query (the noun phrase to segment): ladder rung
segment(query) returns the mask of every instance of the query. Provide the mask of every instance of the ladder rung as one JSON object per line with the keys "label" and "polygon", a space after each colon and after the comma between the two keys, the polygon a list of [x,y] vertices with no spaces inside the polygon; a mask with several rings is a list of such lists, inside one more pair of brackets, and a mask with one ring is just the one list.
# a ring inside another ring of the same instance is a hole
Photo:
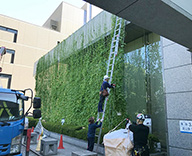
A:
{"label": "ladder rung", "polygon": [[114,34],[118,34],[120,30],[118,29],[117,29]]}
{"label": "ladder rung", "polygon": [[118,22],[120,23],[117,23],[116,27],[120,25],[122,23]]}
{"label": "ladder rung", "polygon": [[116,40],[113,36],[113,40],[112,43],[117,42],[117,38]]}
{"label": "ladder rung", "polygon": [[112,51],[111,54],[113,54],[118,53],[116,51]]}
{"label": "ladder rung", "polygon": [[112,64],[113,58],[114,57],[110,57],[109,61],[108,59],[108,64]]}
{"label": "ladder rung", "polygon": [[114,42],[117,42],[117,40],[114,40]]}
{"label": "ladder rung", "polygon": [[117,24],[115,28],[116,29],[120,29],[121,25],[119,24]]}
{"label": "ladder rung", "polygon": [[117,52],[113,52],[111,53],[109,58],[113,58],[115,53]]}
{"label": "ladder rung", "polygon": [[115,53],[117,51],[113,50],[115,51],[111,51],[110,53]]}

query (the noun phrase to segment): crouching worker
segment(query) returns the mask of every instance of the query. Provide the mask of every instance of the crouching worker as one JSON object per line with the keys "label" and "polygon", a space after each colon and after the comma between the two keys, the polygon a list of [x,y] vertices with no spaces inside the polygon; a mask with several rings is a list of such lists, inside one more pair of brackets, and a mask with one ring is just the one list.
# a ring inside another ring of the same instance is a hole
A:
{"label": "crouching worker", "polygon": [[[88,142],[88,146],[87,150],[92,151],[93,151],[94,147],[95,135],[96,128],[98,128],[102,126],[102,123],[103,119],[100,120],[100,119],[98,119],[97,122],[95,122],[94,117],[90,117],[88,120],[89,123],[88,128],[88,132],[87,136]],[[98,124],[99,120],[101,121],[100,122],[99,126]]]}
{"label": "crouching worker", "polygon": [[133,132],[133,137],[134,145],[133,156],[149,156],[149,151],[147,143],[149,131],[149,127],[148,127],[144,125],[143,126],[144,119],[145,121],[145,116],[142,114],[138,114],[137,117],[137,124],[131,124],[131,122],[128,122],[132,125],[129,125],[129,130]]}

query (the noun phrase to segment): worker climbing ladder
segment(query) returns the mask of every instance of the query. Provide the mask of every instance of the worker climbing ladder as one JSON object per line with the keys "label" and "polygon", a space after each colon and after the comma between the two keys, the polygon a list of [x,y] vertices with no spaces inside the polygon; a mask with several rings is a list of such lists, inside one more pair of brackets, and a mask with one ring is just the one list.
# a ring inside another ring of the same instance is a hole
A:
{"label": "worker climbing ladder", "polygon": [[[108,62],[106,76],[107,74],[110,78],[109,77],[109,82],[111,85],[113,73],[115,61],[115,57],[117,56],[118,51],[119,41],[121,29],[122,22],[122,18],[116,17],[116,21],[115,25],[114,32],[111,44],[110,52]],[[98,136],[97,145],[96,152],[98,149],[98,148],[100,141],[102,130],[102,126],[101,126],[99,131],[99,135],[96,135],[97,138]],[[102,118],[103,120],[105,116],[106,104],[107,106],[108,97],[106,97],[104,103],[104,108],[102,114]],[[97,118],[98,120],[100,116],[100,112],[98,112]],[[110,89],[108,89],[108,94],[110,91]]]}

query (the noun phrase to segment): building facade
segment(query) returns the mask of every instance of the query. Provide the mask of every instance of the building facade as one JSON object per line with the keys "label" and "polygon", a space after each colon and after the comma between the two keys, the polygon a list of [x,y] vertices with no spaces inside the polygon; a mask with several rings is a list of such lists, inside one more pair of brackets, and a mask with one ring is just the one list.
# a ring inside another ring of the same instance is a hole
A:
{"label": "building facade", "polygon": [[[131,23],[128,23],[125,28],[125,34],[124,63],[124,84],[123,82],[126,102],[127,112],[133,120],[135,113],[142,112],[151,116],[152,120],[152,126],[151,130],[153,134],[155,134],[161,143],[161,149],[157,150],[162,152],[166,155],[175,156],[187,156],[192,155],[191,139],[192,127],[192,119],[190,113],[192,109],[191,104],[192,83],[191,82],[192,55],[188,48],[162,36]],[[71,35],[71,39],[77,37],[80,31],[85,33],[92,32],[93,40],[97,38],[94,26],[101,22],[101,19],[106,23],[110,23],[105,19],[100,18],[98,16],[109,16],[107,15],[100,14],[93,20],[85,27]],[[108,29],[106,31],[100,30],[102,33],[106,33],[112,28],[108,25],[102,25]],[[77,49],[82,47],[77,44]],[[67,43],[70,39],[69,37],[66,41]],[[94,42],[91,39],[90,43]],[[78,40],[83,39],[79,37]],[[54,48],[58,50],[58,47]],[[52,53],[54,53],[53,49]],[[64,42],[63,47],[64,49]]]}
{"label": "building facade", "polygon": [[179,44],[165,38],[161,36],[164,65],[164,83],[165,91],[166,105],[166,109],[167,118],[166,116],[167,128],[167,137],[168,151],[170,156],[187,156],[192,155],[192,150],[191,143],[192,145],[191,137],[192,129],[191,125],[192,119],[190,114],[192,109],[191,104],[192,85],[191,83],[192,73],[191,68],[192,70],[192,59],[191,54],[186,47],[182,46]]}
{"label": "building facade", "polygon": [[[84,13],[88,8],[88,4],[86,2],[82,9],[63,2],[62,2],[58,7],[48,19],[43,26],[39,26],[25,22],[20,20],[5,16],[6,15],[0,15],[0,46],[7,47],[7,53],[0,62],[3,69],[0,75],[1,80],[1,84],[4,88],[19,89],[31,88],[33,91],[35,88],[34,67],[34,63],[41,57],[70,35],[82,26],[83,26],[85,17]],[[89,8],[93,9],[86,11],[90,14],[94,12],[86,22],[87,22],[96,15],[95,10],[101,10],[96,7],[92,7],[89,4]]]}
{"label": "building facade", "polygon": [[163,61],[162,60],[163,70],[163,81],[165,100],[165,116],[167,145],[167,155],[174,156],[187,156],[192,155],[192,141],[191,137],[192,131],[192,118],[190,114],[192,108],[191,105],[191,95],[192,91],[191,76],[191,69],[192,33],[192,2],[186,0],[182,1],[178,0],[159,0],[155,1],[143,0],[142,1],[132,0],[128,2],[126,0],[118,1],[119,2],[107,0],[103,2],[99,0],[92,1],[90,0],[86,0],[86,1],[125,19],[130,21],[135,24],[150,31],[161,35],[160,39],[162,55]]}

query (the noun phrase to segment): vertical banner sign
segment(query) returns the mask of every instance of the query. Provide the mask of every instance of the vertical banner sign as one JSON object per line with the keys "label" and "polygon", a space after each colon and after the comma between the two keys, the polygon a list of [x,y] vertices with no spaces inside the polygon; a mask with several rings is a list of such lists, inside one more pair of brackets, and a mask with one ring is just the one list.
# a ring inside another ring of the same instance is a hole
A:
{"label": "vertical banner sign", "polygon": [[180,120],[180,132],[183,133],[191,133],[192,135],[192,121],[190,121]]}

